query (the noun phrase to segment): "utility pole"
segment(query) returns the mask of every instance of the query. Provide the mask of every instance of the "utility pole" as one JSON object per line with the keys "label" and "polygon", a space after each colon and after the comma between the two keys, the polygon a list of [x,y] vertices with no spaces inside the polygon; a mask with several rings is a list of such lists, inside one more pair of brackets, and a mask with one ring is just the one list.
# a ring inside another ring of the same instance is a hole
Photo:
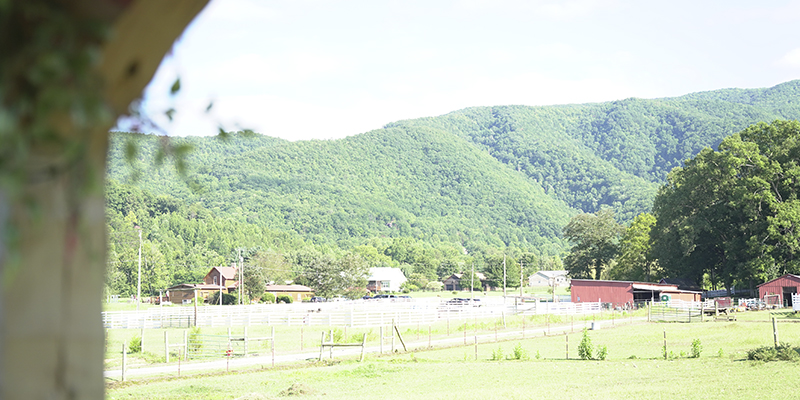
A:
{"label": "utility pole", "polygon": [[239,301],[240,305],[243,304],[244,289],[243,276],[243,258],[241,254],[241,248],[237,250],[239,250],[239,273],[240,277],[239,294]]}
{"label": "utility pole", "polygon": [[474,274],[475,276],[474,267],[474,263],[472,264],[471,281],[471,299],[474,300]]}
{"label": "utility pole", "polygon": [[506,281],[507,277],[506,264],[506,256],[504,253],[503,270],[503,295],[505,300],[506,294]]}
{"label": "utility pole", "polygon": [[137,296],[137,311],[139,311],[139,306],[141,302],[141,278],[142,256],[142,232],[141,228],[137,224],[136,228],[138,231],[139,240],[138,259],[138,273]]}

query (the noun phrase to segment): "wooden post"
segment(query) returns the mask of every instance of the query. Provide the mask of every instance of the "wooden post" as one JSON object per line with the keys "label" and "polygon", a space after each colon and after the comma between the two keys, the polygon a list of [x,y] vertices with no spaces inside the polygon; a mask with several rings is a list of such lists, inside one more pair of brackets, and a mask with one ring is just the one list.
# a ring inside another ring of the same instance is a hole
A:
{"label": "wooden post", "polygon": [[169,345],[168,330],[165,330],[164,333],[165,353],[165,362],[169,364],[170,359],[169,350]]}
{"label": "wooden post", "polygon": [[384,327],[380,325],[379,330],[380,341],[379,346],[379,354],[383,355],[384,333]]}
{"label": "wooden post", "polygon": [[774,339],[774,343],[776,350],[779,346],[779,340],[777,326],[775,317],[772,317],[772,323]]}
{"label": "wooden post", "polygon": [[271,362],[273,369],[275,365],[275,328],[273,325],[271,328],[271,338],[270,342],[271,346],[271,358],[272,358]]}
{"label": "wooden post", "polygon": [[474,338],[474,344],[475,360],[479,359],[478,358],[478,344],[477,335],[475,335]]}
{"label": "wooden post", "polygon": [[407,349],[398,327],[396,326],[395,325],[395,330],[400,341],[403,347],[404,351],[404,352],[408,350]]}
{"label": "wooden post", "polygon": [[323,331],[322,333],[320,345],[320,352],[319,361],[321,362],[322,360],[324,348],[325,332]]}
{"label": "wooden post", "polygon": [[188,361],[188,330],[184,330],[184,344],[183,349],[184,349],[183,353],[183,357],[185,357],[185,360]]}
{"label": "wooden post", "polygon": [[[300,349],[302,352],[303,348],[303,328],[301,325],[300,332]],[[273,338],[274,340],[274,337]]]}
{"label": "wooden post", "polygon": [[664,328],[663,332],[664,340],[663,344],[664,352],[664,358],[666,361],[667,357],[667,345],[666,332],[666,328]]}
{"label": "wooden post", "polygon": [[244,327],[243,348],[244,346],[243,350],[244,356],[247,356],[248,350],[248,337],[247,326]]}
{"label": "wooden post", "polygon": [[122,347],[122,360],[121,375],[121,379],[124,383],[125,379],[126,365],[127,358],[126,353],[127,355],[126,343],[123,342]]}
{"label": "wooden post", "polygon": [[497,320],[495,323],[495,327],[494,331],[495,335],[495,342],[499,341],[498,340],[498,327]]}
{"label": "wooden post", "polygon": [[433,347],[431,345],[431,325],[429,325],[429,337],[428,348],[429,348]]}
{"label": "wooden post", "polygon": [[467,341],[467,326],[466,321],[465,319],[464,326],[464,344],[466,347]]}
{"label": "wooden post", "polygon": [[361,348],[361,352],[359,362],[363,362],[364,360],[365,352],[366,338],[367,334],[365,332],[363,335]]}
{"label": "wooden post", "polygon": [[702,300],[700,303],[700,308],[701,312],[700,317],[701,322],[704,322],[704,303]]}
{"label": "wooden post", "polygon": [[566,332],[565,335],[565,343],[566,347],[565,352],[565,357],[568,361],[569,359],[569,339],[568,341],[569,336]]}
{"label": "wooden post", "polygon": [[526,316],[522,315],[522,337],[524,340],[525,336],[525,317]]}

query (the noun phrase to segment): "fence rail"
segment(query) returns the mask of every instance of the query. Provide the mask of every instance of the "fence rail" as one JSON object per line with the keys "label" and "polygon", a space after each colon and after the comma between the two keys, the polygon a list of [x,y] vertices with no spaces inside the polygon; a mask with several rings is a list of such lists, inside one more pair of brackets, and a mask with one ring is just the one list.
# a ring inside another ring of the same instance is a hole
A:
{"label": "fence rail", "polygon": [[598,303],[555,303],[533,302],[517,304],[491,300],[480,306],[469,304],[451,304],[436,298],[436,301],[388,302],[371,301],[361,302],[315,303],[227,306],[177,307],[152,308],[147,310],[102,312],[103,326],[108,329],[142,329],[187,328],[191,326],[212,327],[270,325],[289,326],[334,326],[367,327],[384,326],[394,322],[401,325],[434,323],[439,321],[478,318],[500,317],[521,314],[527,315],[550,314],[586,314],[599,313],[602,306]]}

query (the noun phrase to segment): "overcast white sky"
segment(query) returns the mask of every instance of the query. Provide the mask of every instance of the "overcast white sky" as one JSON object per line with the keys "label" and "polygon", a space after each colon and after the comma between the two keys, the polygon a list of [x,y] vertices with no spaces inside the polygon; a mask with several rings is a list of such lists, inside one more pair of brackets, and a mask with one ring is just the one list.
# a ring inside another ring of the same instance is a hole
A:
{"label": "overcast white sky", "polygon": [[[420,1],[244,0],[212,0],[186,31],[145,92],[144,110],[171,136],[215,135],[220,124],[229,130],[249,128],[266,135],[293,140],[337,138],[367,132],[397,120],[439,115],[471,106],[518,105],[546,105],[608,101],[632,97],[648,98],[667,97],[714,89],[768,87],[800,77],[800,1],[673,0],[669,1],[615,0],[424,0]],[[177,97],[169,97],[169,88],[179,75],[183,86]],[[172,106],[179,110],[170,124],[162,114]],[[203,112],[211,100],[215,103],[208,116]]]}

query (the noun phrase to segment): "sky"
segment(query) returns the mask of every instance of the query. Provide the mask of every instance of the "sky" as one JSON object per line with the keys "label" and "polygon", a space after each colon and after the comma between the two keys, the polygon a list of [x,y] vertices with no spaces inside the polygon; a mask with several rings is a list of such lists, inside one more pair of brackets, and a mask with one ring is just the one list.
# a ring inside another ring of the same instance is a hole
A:
{"label": "sky", "polygon": [[[176,136],[215,135],[220,127],[228,131],[247,129],[288,140],[335,139],[379,129],[393,121],[440,115],[474,106],[525,105],[534,106],[611,101],[628,98],[660,98],[725,88],[761,88],[800,78],[800,1],[673,0],[669,1],[614,0],[425,0],[421,1],[245,0],[211,0],[178,40],[143,94],[142,109],[160,129],[154,132]],[[181,90],[172,96],[169,88],[180,77]],[[173,107],[176,111],[171,122],[164,114]]]}

